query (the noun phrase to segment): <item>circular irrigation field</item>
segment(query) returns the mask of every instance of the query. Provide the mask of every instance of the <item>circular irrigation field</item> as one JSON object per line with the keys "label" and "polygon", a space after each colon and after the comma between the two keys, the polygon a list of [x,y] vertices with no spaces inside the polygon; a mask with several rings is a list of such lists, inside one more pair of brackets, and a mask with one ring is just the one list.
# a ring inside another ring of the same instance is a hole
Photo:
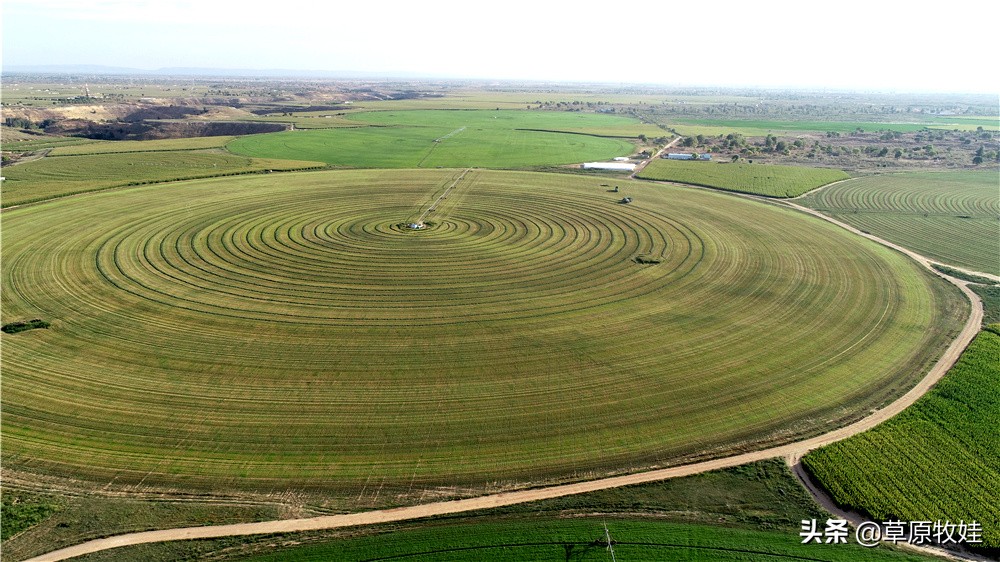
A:
{"label": "circular irrigation field", "polygon": [[[827,428],[831,421],[861,414],[912,384],[941,349],[965,311],[956,293],[897,254],[790,211],[715,193],[625,181],[616,195],[589,176],[472,170],[371,170],[271,175],[194,181],[92,194],[4,212],[3,321],[42,318],[52,327],[3,336],[4,467],[120,485],[223,490],[322,489],[363,497],[451,485],[475,486],[571,477],[677,461],[685,456],[739,449]],[[404,228],[432,204],[424,231]]]}

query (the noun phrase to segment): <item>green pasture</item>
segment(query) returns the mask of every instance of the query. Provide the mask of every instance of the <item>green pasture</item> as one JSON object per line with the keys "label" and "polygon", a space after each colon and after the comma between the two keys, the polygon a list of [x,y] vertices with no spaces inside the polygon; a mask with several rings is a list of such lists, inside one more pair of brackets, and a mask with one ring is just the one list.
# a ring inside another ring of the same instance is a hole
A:
{"label": "green pasture", "polygon": [[26,152],[67,147],[75,145],[85,145],[98,142],[90,139],[45,135],[31,135],[15,129],[4,128],[2,132],[2,142],[1,146],[4,152]]}
{"label": "green pasture", "polygon": [[868,549],[852,543],[847,545],[803,544],[796,530],[772,531],[754,531],[706,525],[671,523],[631,518],[590,516],[573,519],[519,519],[496,522],[464,522],[452,524],[429,524],[419,528],[389,533],[374,533],[316,544],[306,544],[259,555],[225,558],[250,562],[293,561],[374,561],[378,560],[455,561],[606,561],[612,558],[605,542],[605,524],[613,543],[614,555],[617,560],[642,561],[684,560],[714,562],[751,560],[854,561],[927,560],[922,557],[884,549]]}
{"label": "green pasture", "polygon": [[[372,125],[367,127],[283,132],[239,138],[226,145],[232,152],[249,156],[317,161],[338,166],[392,168],[478,167],[507,168],[568,164],[632,154],[636,147],[628,140],[593,135],[615,136],[630,132],[635,136],[649,126],[619,117],[577,113],[513,111],[420,111],[353,113],[349,118],[360,125]],[[587,132],[580,135],[554,131]]]}
{"label": "green pasture", "polygon": [[293,125],[297,129],[317,129],[340,128],[352,128],[359,127],[364,125],[340,115],[335,114],[341,112],[331,112],[327,111],[314,114],[309,114],[297,113],[291,116],[271,115],[244,119],[242,121],[284,123]]}
{"label": "green pasture", "polygon": [[689,161],[658,159],[651,163],[638,174],[640,178],[690,184],[732,191],[775,197],[794,197],[823,185],[848,178],[847,174],[840,170],[779,165],[702,161]]}
{"label": "green pasture", "polygon": [[58,147],[53,149],[49,156],[75,156],[93,154],[101,154],[135,152],[156,152],[194,150],[201,150],[224,147],[227,142],[231,141],[235,137],[229,136],[211,136],[209,137],[201,137],[170,139],[134,141],[90,141],[84,145]]}
{"label": "green pasture", "polygon": [[[417,501],[422,491],[445,484],[489,489],[548,479],[570,479],[675,462],[690,455],[719,455],[827,430],[905,391],[934,360],[968,311],[953,288],[890,250],[789,210],[704,191],[623,180],[618,195],[586,176],[471,170],[359,170],[218,178],[94,193],[4,212],[2,302],[6,322],[39,317],[52,327],[3,336],[2,416],[4,468],[71,476],[85,481],[204,490],[316,490],[349,493],[358,506]],[[423,232],[401,228],[432,206]],[[636,255],[659,255],[658,265],[635,264]],[[632,205],[618,205],[622,193],[634,198]]]}
{"label": "green pasture", "polygon": [[1000,129],[1000,122],[994,117],[971,117],[963,116],[945,117],[935,116],[913,117],[908,116],[905,122],[864,122],[854,121],[796,120],[712,119],[684,118],[670,119],[667,124],[679,134],[689,136],[700,134],[711,136],[722,134],[739,133],[745,136],[763,136],[776,133],[792,134],[799,133],[818,133],[835,132],[843,134],[853,132],[860,128],[866,132],[880,131],[917,132],[927,128],[953,130],[974,131],[978,127],[995,131]]}
{"label": "green pasture", "polygon": [[811,453],[802,460],[839,505],[866,512],[879,521],[891,518],[907,521],[978,521],[982,526],[983,547],[1000,547],[1000,453],[1000,334],[984,330],[976,338],[949,373],[931,392],[898,416],[869,431]]}
{"label": "green pasture", "polygon": [[948,264],[992,274],[1000,274],[1000,181],[995,171],[961,171],[957,172],[913,172],[867,176],[825,188],[802,198],[801,203],[863,230],[904,246],[930,258]]}
{"label": "green pasture", "polygon": [[[539,103],[548,104],[565,103],[571,108],[591,109],[608,104],[660,104],[670,100],[685,100],[688,104],[696,100],[702,103],[707,99],[703,96],[687,96],[605,92],[583,89],[576,91],[567,88],[562,90],[526,91],[477,89],[473,90],[448,90],[445,95],[395,100],[367,100],[355,101],[350,104],[353,108],[369,110],[427,110],[450,109],[482,109],[486,110],[505,109],[519,110],[529,107],[537,107]],[[729,97],[719,96],[708,98],[712,100],[731,101]],[[747,99],[742,97],[731,99],[743,101]],[[587,103],[593,104],[588,108]],[[578,104],[572,105],[575,100]]]}
{"label": "green pasture", "polygon": [[[222,502],[206,499],[147,498],[78,493],[67,494],[54,491],[39,493],[16,489],[6,484],[3,495],[3,560],[17,561],[96,538],[151,529],[203,525],[217,525],[278,519],[287,514],[281,507],[274,504]],[[132,556],[126,555],[120,549],[107,552],[111,559],[150,561],[148,553]],[[169,557],[171,561],[183,558]]]}
{"label": "green pasture", "polygon": [[[370,526],[364,528],[210,540],[168,542],[121,548],[81,557],[80,562],[135,560],[158,562],[193,559],[254,560],[258,558],[352,560],[364,556],[384,557],[399,556],[420,559],[437,556],[461,556],[460,550],[477,560],[516,554],[535,560],[569,553],[572,560],[585,560],[603,551],[582,545],[595,527],[602,535],[605,521],[614,540],[624,544],[623,526],[642,525],[654,538],[665,539],[686,531],[705,538],[707,542],[690,544],[698,556],[728,555],[749,557],[798,556],[800,520],[826,517],[780,458],[696,475],[485,510],[439,519]],[[273,508],[114,498],[58,498],[14,492],[3,497],[25,508],[57,508],[41,523],[4,544],[4,555],[17,560],[96,537],[154,526],[162,527],[274,518]],[[642,556],[662,559],[666,550],[678,554],[683,544],[663,540],[653,544],[628,546],[635,557],[647,546],[652,550]],[[872,551],[877,559],[898,559],[893,551],[880,547]],[[841,546],[843,556],[859,556],[855,546]],[[497,547],[498,536],[509,539]]]}
{"label": "green pasture", "polygon": [[653,125],[644,124],[631,117],[580,112],[538,111],[519,111],[426,110],[422,111],[380,111],[349,114],[346,119],[371,125],[405,127],[422,127],[456,129],[463,127],[484,131],[525,130],[580,133],[598,136],[635,138],[642,134],[649,136],[669,136],[668,132]]}
{"label": "green pasture", "polygon": [[[232,155],[218,150],[199,151],[178,149],[153,152],[138,152],[148,145],[124,142],[120,150],[133,149],[137,152],[93,153],[74,156],[50,156],[3,169],[5,180],[0,187],[0,198],[4,207],[45,200],[62,196],[129,185],[228,175],[259,171],[299,169],[322,166],[315,162],[288,161]],[[190,139],[180,139],[186,142],[149,141],[149,147],[178,146],[192,147],[197,144]],[[104,143],[78,147],[84,150],[101,150],[112,147]]]}

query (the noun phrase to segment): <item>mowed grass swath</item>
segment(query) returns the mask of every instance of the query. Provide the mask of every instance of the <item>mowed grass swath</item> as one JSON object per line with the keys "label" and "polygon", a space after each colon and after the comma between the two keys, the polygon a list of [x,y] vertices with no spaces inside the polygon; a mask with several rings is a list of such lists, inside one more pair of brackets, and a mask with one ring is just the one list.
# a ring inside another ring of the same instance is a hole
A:
{"label": "mowed grass swath", "polygon": [[912,407],[893,419],[867,432],[811,453],[803,459],[805,465],[831,494],[838,504],[867,513],[880,521],[892,518],[907,521],[978,521],[982,526],[982,546],[1000,548],[1000,458],[995,454],[1000,447],[1000,335],[992,331],[983,331],[977,336],[956,365],[935,388]]}
{"label": "mowed grass swath", "polygon": [[[377,112],[350,115],[351,119],[366,127],[284,132],[238,138],[227,145],[232,152],[249,156],[319,161],[332,165],[348,167],[403,168],[471,167],[508,168],[568,164],[633,154],[635,146],[626,139],[612,137],[631,130],[629,123],[638,130],[650,127],[633,120],[604,115],[517,111],[429,111]],[[564,130],[586,131],[590,134],[559,132]]]}
{"label": "mowed grass swath", "polygon": [[801,203],[863,230],[904,246],[940,262],[993,274],[1000,274],[1000,194],[1000,179],[994,171],[914,172],[868,176],[826,188],[803,198]]}
{"label": "mowed grass swath", "polygon": [[[51,156],[4,169],[5,180],[2,185],[0,195],[4,207],[45,200],[57,197],[121,186],[274,170],[306,169],[312,167],[322,167],[322,163],[283,160],[238,156],[219,151],[171,150],[163,151],[102,154],[95,153],[73,156]],[[97,150],[105,144],[81,145],[80,149]],[[125,150],[136,145],[124,145]]]}
{"label": "mowed grass swath", "polygon": [[[591,177],[471,170],[427,218],[430,228],[416,232],[401,229],[462,174],[461,170],[296,173],[214,179],[97,193],[4,212],[3,308],[7,319],[41,318],[52,327],[4,337],[3,417],[5,466],[107,482],[208,489],[348,489],[370,500],[423,486],[535,481],[673,462],[690,455],[717,454],[824,429],[904,391],[935,358],[968,310],[957,291],[893,252],[796,213],[718,194],[633,182],[620,184],[634,204],[623,206]],[[634,262],[636,255],[658,255],[662,263],[648,267]]]}
{"label": "mowed grass swath", "polygon": [[850,178],[844,171],[832,169],[745,163],[690,161],[659,159],[652,162],[639,173],[639,178],[684,183],[732,191],[775,197],[794,197],[821,186],[837,181]]}

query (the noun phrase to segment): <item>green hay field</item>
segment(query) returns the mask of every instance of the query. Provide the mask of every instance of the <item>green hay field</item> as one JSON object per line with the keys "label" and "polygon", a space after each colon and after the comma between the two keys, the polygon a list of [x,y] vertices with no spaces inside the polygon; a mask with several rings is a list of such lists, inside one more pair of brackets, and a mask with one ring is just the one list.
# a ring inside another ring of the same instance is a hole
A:
{"label": "green hay field", "polygon": [[[192,139],[182,139],[180,143],[171,141],[168,145],[175,148],[167,151],[137,152],[141,145],[122,142],[120,147],[101,143],[71,148],[88,151],[84,154],[76,156],[50,156],[4,169],[5,180],[0,188],[0,198],[3,208],[52,198],[121,186],[238,174],[259,171],[300,169],[323,166],[319,163],[236,156],[217,150],[191,151]],[[151,143],[147,148],[163,147],[166,141],[141,141]],[[114,148],[116,153],[101,153],[107,148]]]}
{"label": "green hay field", "polygon": [[1000,458],[997,454],[1000,444],[1000,334],[984,330],[975,339],[952,370],[931,392],[902,414],[870,431],[813,452],[803,459],[805,465],[829,491],[838,504],[868,513],[878,521],[895,518],[907,521],[931,520],[978,521],[982,526],[983,547],[1000,548]]}
{"label": "green hay field", "polygon": [[92,141],[84,145],[59,147],[52,150],[49,156],[66,156],[134,152],[189,151],[224,147],[227,142],[231,141],[235,137],[229,136],[212,136],[208,137],[201,137],[136,141]]}
{"label": "green hay field", "polygon": [[856,227],[911,249],[921,254],[944,263],[996,275],[1000,274],[1000,181],[995,171],[964,171],[960,172],[914,172],[863,177],[826,188],[802,198],[801,203]]}
{"label": "green hay field", "polygon": [[481,167],[492,168],[512,168],[575,163],[632,154],[636,146],[618,136],[635,136],[648,127],[633,119],[593,114],[557,112],[456,110],[428,110],[420,111],[353,113],[350,118],[363,127],[281,132],[239,138],[226,145],[232,152],[249,156],[316,161],[338,166],[392,168]]}
{"label": "green hay field", "polygon": [[845,172],[831,169],[744,163],[689,161],[659,159],[652,162],[637,175],[641,178],[690,184],[732,191],[775,197],[794,197],[823,185],[848,178]]}
{"label": "green hay field", "polygon": [[[791,211],[708,192],[626,181],[620,186],[635,202],[625,207],[593,177],[470,170],[428,216],[426,231],[402,230],[463,174],[461,170],[361,170],[218,178],[89,194],[4,212],[3,321],[40,317],[52,327],[3,336],[3,466],[12,470],[67,475],[95,483],[212,491],[309,489],[349,493],[358,506],[417,501],[423,490],[456,485],[486,488],[544,480],[577,478],[745,449],[825,430],[905,391],[933,361],[968,312],[957,291],[896,253]],[[658,255],[660,265],[638,265],[636,255]]]}
{"label": "green hay field", "polygon": [[670,121],[669,125],[681,135],[690,136],[699,134],[710,135],[737,133],[747,136],[763,136],[774,133],[823,133],[830,132],[847,133],[854,132],[859,128],[865,131],[882,131],[915,132],[929,128],[936,129],[975,131],[978,127],[995,131],[1000,127],[995,117],[983,116],[976,117],[958,116],[947,117],[931,116],[918,117],[914,116],[911,122],[873,122],[809,120],[764,120],[742,119],[691,119],[681,118]]}
{"label": "green hay field", "polygon": [[670,134],[654,125],[644,124],[631,117],[580,112],[495,110],[491,111],[449,110],[376,111],[348,115],[349,120],[372,125],[444,128],[453,129],[461,127],[473,128],[477,130],[526,130],[568,132],[600,136],[637,138],[640,133],[649,136],[666,136]]}
{"label": "green hay field", "polygon": [[920,561],[928,558],[886,549],[867,549],[858,545],[801,544],[795,531],[753,531],[704,525],[672,523],[633,519],[586,517],[574,519],[524,520],[461,523],[448,526],[434,525],[389,534],[381,533],[329,542],[282,549],[272,553],[239,558],[248,562],[294,561],[298,562],[395,560],[468,562],[475,561],[607,561],[613,559],[604,542],[606,524],[614,543],[614,553],[617,560],[642,561],[675,560],[717,562],[788,560],[841,562],[868,561]]}

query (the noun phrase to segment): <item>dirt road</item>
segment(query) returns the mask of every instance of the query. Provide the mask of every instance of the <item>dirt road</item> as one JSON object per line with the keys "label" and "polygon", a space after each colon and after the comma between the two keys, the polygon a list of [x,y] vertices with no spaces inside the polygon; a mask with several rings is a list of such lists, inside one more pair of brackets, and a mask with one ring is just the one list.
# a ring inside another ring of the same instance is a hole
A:
{"label": "dirt road", "polygon": [[[809,476],[801,462],[801,456],[786,457],[786,461],[794,476],[810,494],[820,506],[836,518],[849,521],[852,526],[856,527],[867,519],[858,513],[851,511],[846,511],[837,506],[832,499],[824,490],[817,486]],[[987,562],[991,559],[971,553],[946,550],[940,547],[912,545],[907,543],[899,543],[899,547],[924,554],[962,561]]]}
{"label": "dirt road", "polygon": [[466,499],[431,503],[407,507],[340,515],[239,524],[168,529],[119,535],[90,541],[31,558],[29,562],[55,561],[123,546],[168,541],[317,530],[409,520],[504,506],[692,475],[717,469],[731,467],[776,457],[797,458],[811,450],[844,439],[871,428],[903,411],[929,390],[953,365],[980,329],[983,311],[979,298],[963,282],[932,270],[929,259],[794,203],[784,202],[788,206],[838,225],[843,228],[901,252],[958,286],[973,304],[970,315],[963,329],[923,379],[906,394],[883,408],[852,424],[806,440],[729,457],[680,466],[583,482],[496,494]]}
{"label": "dirt road", "polygon": [[673,146],[683,138],[681,136],[677,136],[669,142],[649,158],[639,163],[636,168],[630,176],[631,178],[636,179],[636,174],[640,173],[648,164],[658,158],[667,150]]}

